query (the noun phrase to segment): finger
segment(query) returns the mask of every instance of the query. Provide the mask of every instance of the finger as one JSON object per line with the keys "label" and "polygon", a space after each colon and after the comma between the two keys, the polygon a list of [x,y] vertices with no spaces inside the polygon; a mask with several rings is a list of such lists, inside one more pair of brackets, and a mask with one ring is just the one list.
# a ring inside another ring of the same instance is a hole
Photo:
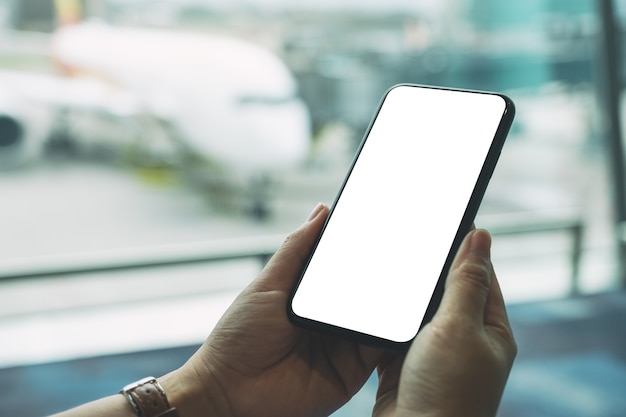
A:
{"label": "finger", "polygon": [[291,290],[297,278],[301,272],[316,240],[328,215],[329,209],[326,205],[320,203],[314,209],[305,223],[289,235],[271,259],[261,273],[255,284],[259,290],[265,291],[272,290],[282,290],[286,291]]}
{"label": "finger", "polygon": [[488,232],[484,230],[474,230],[467,235],[458,251],[447,278],[446,287],[440,309],[455,316],[459,314],[469,318],[478,325],[484,323],[487,300],[490,292],[492,272],[490,257],[491,238]]}
{"label": "finger", "polygon": [[484,320],[486,328],[499,335],[504,343],[503,345],[511,358],[515,358],[517,351],[517,346],[509,320],[500,286],[495,273],[493,273],[491,287],[488,297]]}
{"label": "finger", "polygon": [[374,408],[372,414],[374,416],[381,415],[385,415],[385,410],[395,410],[395,406],[397,399],[397,393],[400,381],[401,374],[405,356],[404,354],[400,355],[387,353],[384,353],[377,367],[378,383]]}
{"label": "finger", "polygon": [[498,326],[503,325],[507,327],[510,327],[508,316],[506,309],[505,303],[497,277],[492,266],[492,278],[491,287],[488,296],[485,312],[485,316],[484,321],[486,325],[493,325]]}
{"label": "finger", "polygon": [[401,372],[406,355],[405,353],[400,354],[385,352],[382,355],[377,366],[377,374],[379,382],[377,397],[398,387]]}

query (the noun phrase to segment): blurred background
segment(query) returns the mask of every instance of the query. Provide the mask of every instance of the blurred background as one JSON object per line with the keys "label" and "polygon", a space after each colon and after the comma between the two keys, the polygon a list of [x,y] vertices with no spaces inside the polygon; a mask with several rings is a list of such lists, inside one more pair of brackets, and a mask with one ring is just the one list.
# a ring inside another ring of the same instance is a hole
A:
{"label": "blurred background", "polygon": [[[300,224],[318,201],[332,203],[356,149],[384,92],[395,83],[413,83],[498,91],[512,97],[518,113],[475,223],[494,234],[493,256],[521,350],[504,397],[500,416],[617,416],[626,413],[625,274],[626,201],[621,102],[625,71],[622,64],[626,2],[619,0],[527,0],[519,3],[488,0],[299,1],[271,0],[0,0],[0,405],[0,415],[42,416],[115,392],[128,382],[178,367],[209,332],[236,294],[254,277],[288,232]],[[373,378],[336,416],[369,415],[377,382]],[[138,331],[132,324],[157,315],[161,323]]]}

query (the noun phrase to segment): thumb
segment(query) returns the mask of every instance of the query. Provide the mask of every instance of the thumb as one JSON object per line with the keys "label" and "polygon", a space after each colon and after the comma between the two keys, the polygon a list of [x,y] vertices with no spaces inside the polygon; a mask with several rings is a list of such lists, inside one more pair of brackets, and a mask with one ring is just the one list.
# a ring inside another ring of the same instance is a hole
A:
{"label": "thumb", "polygon": [[319,203],[310,214],[306,222],[290,234],[270,260],[259,276],[255,283],[256,288],[261,291],[270,291],[275,290],[290,291],[306,263],[317,238],[328,215],[329,209],[326,205]]}
{"label": "thumb", "polygon": [[484,321],[487,302],[490,291],[493,270],[490,257],[491,238],[488,232],[484,230],[472,230],[465,238],[456,256],[447,279],[446,286],[440,309],[455,316],[459,314],[469,318],[476,324],[482,325]]}

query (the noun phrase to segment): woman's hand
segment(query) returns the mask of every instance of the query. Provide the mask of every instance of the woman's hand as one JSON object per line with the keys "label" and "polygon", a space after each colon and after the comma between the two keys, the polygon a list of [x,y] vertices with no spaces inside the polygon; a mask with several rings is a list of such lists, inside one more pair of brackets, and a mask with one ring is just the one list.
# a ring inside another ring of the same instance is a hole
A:
{"label": "woman's hand", "polygon": [[432,321],[421,330],[406,355],[387,355],[377,368],[380,380],[374,416],[445,416],[484,417],[495,416],[504,387],[516,353],[516,345],[508,320],[503,299],[490,259],[490,236],[484,230],[476,230],[469,233],[459,251],[448,275],[445,292],[440,306]]}
{"label": "woman's hand", "polygon": [[339,339],[294,327],[287,318],[286,309],[288,298],[328,214],[328,207],[320,205],[313,212],[307,222],[291,234],[257,279],[241,293],[222,318],[203,346],[178,373],[178,380],[191,381],[190,385],[177,383],[172,389],[190,398],[190,392],[200,392],[195,387],[202,385],[201,396],[204,402],[197,404],[196,410],[211,410],[220,417],[237,416],[327,416],[346,402],[362,387],[382,357],[381,352]]}

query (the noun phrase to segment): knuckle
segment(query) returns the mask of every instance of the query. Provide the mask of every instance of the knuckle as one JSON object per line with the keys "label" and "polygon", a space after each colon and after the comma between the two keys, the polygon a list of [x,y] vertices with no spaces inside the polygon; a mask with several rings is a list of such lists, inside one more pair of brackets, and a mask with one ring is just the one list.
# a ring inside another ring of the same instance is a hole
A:
{"label": "knuckle", "polygon": [[294,260],[302,264],[306,262],[310,249],[309,245],[305,248],[301,247],[301,243],[303,236],[302,230],[298,229],[291,232],[284,240],[281,246],[276,253],[277,255],[282,256],[288,256]]}
{"label": "knuckle", "polygon": [[515,340],[513,339],[509,345],[509,354],[511,358],[512,359],[513,359],[517,356],[518,350],[518,346]]}
{"label": "knuckle", "polygon": [[476,290],[487,293],[490,288],[491,265],[487,262],[464,261],[466,262],[461,263],[456,271],[462,283],[472,286]]}
{"label": "knuckle", "polygon": [[509,361],[513,361],[517,355],[518,350],[518,346],[516,341],[512,330],[508,323],[503,322],[493,327],[498,343],[505,356]]}
{"label": "knuckle", "polygon": [[517,356],[518,350],[518,346],[516,341],[510,328],[507,327],[506,331],[505,342],[507,353],[510,359],[512,360]]}

